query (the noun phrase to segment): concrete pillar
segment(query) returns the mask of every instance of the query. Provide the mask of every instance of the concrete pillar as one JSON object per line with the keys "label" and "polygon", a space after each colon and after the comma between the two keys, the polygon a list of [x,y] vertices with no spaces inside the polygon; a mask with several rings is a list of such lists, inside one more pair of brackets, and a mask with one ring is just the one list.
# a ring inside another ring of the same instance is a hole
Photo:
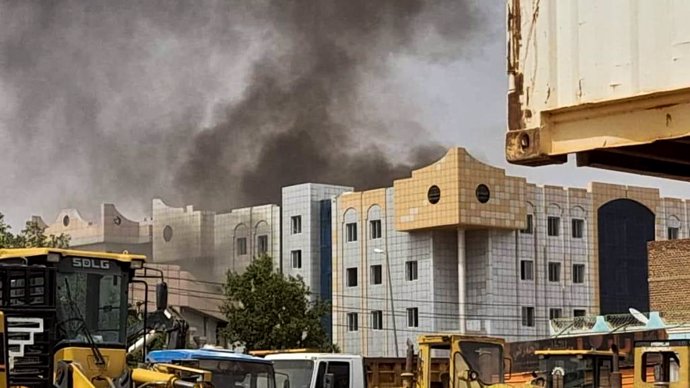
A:
{"label": "concrete pillar", "polygon": [[465,234],[465,230],[459,228],[457,234],[458,258],[458,301],[459,311],[458,309],[459,317],[459,330],[462,334],[466,333],[466,322],[467,318],[466,305],[466,276],[465,272],[466,268],[466,253]]}

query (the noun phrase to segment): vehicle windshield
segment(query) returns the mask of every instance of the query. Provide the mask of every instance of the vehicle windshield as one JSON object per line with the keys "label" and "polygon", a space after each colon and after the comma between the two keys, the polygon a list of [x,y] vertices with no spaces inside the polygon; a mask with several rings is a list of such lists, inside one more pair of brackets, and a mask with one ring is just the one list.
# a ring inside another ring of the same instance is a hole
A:
{"label": "vehicle windshield", "polygon": [[566,355],[562,356],[550,356],[541,361],[540,367],[544,372],[550,385],[556,384],[556,381],[563,381],[557,385],[565,387],[594,387],[599,385],[595,385],[594,363],[592,357],[578,357],[574,355]]}
{"label": "vehicle windshield", "polygon": [[462,341],[460,344],[460,353],[456,353],[455,360],[456,375],[464,369],[469,369],[478,373],[478,380],[484,385],[488,385],[502,383],[504,379],[503,370],[503,353],[501,345],[477,342]]}
{"label": "vehicle windshield", "polygon": [[95,343],[125,344],[127,305],[127,278],[125,273],[114,265],[108,272],[101,271],[83,270],[72,272],[57,272],[57,297],[58,339],[72,342],[89,343],[84,326],[88,329]]}
{"label": "vehicle windshield", "polygon": [[309,360],[273,360],[274,367],[276,374],[277,388],[287,388],[284,383],[289,380],[289,388],[309,388],[311,386],[311,382],[314,366],[314,362]]}
{"label": "vehicle windshield", "polygon": [[222,360],[210,360],[199,360],[199,368],[205,370],[212,371],[212,382],[215,387],[222,388],[275,388],[275,380],[272,365],[263,363]]}

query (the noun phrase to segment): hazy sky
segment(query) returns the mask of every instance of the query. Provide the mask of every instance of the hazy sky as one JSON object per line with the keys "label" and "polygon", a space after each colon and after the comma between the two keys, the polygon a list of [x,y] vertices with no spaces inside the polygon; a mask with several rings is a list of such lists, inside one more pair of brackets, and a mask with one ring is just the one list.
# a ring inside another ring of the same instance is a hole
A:
{"label": "hazy sky", "polygon": [[[0,0],[0,210],[16,229],[31,215],[41,215],[50,223],[62,207],[77,207],[86,217],[97,217],[99,203],[115,203],[126,216],[137,219],[148,215],[152,196],[159,196],[175,205],[194,203],[216,208],[267,197],[258,194],[262,176],[286,162],[265,156],[316,127],[328,128],[302,152],[326,153],[315,159],[295,156],[317,179],[346,180],[348,175],[333,176],[327,160],[319,171],[315,162],[335,153],[353,172],[365,171],[357,160],[377,153],[391,156],[366,161],[394,176],[409,163],[420,161],[410,144],[425,146],[461,146],[480,159],[502,167],[533,182],[580,187],[593,180],[657,187],[667,196],[690,197],[690,184],[592,169],[577,168],[573,165],[532,168],[510,166],[504,161],[505,103],[507,86],[504,21],[505,1],[437,1],[438,6],[420,6],[423,2],[395,0],[377,2],[345,1],[318,11],[322,18],[311,18],[309,1],[291,8],[272,0],[253,1],[251,7],[238,0],[193,2],[124,2],[86,1],[40,2]],[[340,141],[355,151],[341,154],[330,146]],[[279,133],[270,128],[278,124],[291,128]],[[214,182],[223,182],[222,190],[213,190]],[[305,169],[293,179],[306,180]],[[312,116],[324,116],[323,121],[310,122]],[[363,185],[380,183],[368,178]],[[272,144],[261,148],[252,142]],[[277,170],[275,180],[286,174]],[[325,33],[312,34],[312,27]]]}

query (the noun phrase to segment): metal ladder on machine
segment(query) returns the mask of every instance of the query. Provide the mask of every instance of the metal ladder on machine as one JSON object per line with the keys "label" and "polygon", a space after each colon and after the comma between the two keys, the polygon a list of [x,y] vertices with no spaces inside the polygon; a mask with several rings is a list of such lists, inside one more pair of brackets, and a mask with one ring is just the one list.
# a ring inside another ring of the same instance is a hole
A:
{"label": "metal ladder on machine", "polygon": [[7,364],[9,385],[33,388],[53,387],[53,358],[52,351],[56,338],[55,328],[56,318],[55,269],[36,265],[31,266],[14,264],[8,265],[0,264],[0,310],[5,314],[8,352]]}

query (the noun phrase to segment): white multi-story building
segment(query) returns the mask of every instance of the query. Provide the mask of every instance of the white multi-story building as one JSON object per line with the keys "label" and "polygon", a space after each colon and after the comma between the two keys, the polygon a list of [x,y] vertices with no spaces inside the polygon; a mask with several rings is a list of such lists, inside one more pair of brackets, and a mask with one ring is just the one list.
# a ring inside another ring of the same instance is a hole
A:
{"label": "white multi-story building", "polygon": [[214,272],[222,276],[229,270],[242,273],[255,257],[266,254],[272,257],[276,268],[280,263],[280,207],[276,205],[264,205],[233,210],[229,213],[217,214],[215,218],[214,236],[215,266]]}
{"label": "white multi-story building", "polygon": [[411,178],[395,180],[392,188],[341,194],[333,203],[333,340],[345,351],[374,356],[400,356],[404,354],[405,342],[422,333],[450,331],[498,336],[514,341],[547,337],[549,318],[627,312],[629,307],[649,311],[646,241],[687,236],[688,208],[686,201],[661,197],[656,189],[593,183],[586,189],[532,185],[523,178],[507,176],[504,171],[479,162],[462,149],[451,149],[439,162],[412,172]]}
{"label": "white multi-story building", "polygon": [[282,188],[282,246],[282,261],[281,268],[284,274],[291,276],[298,276],[302,278],[314,296],[330,299],[330,292],[331,272],[330,268],[332,248],[331,243],[331,200],[341,193],[353,191],[352,187],[307,183]]}
{"label": "white multi-story building", "polygon": [[[331,204],[336,196],[343,193],[353,191],[352,187],[307,183],[282,188],[282,259],[280,267],[283,273],[289,276],[301,277],[309,288],[313,299],[318,298],[331,303],[332,285],[331,265],[332,261],[332,232],[331,228],[332,218]],[[332,326],[331,315],[323,318],[323,324],[330,336]]]}
{"label": "white multi-story building", "polygon": [[180,208],[170,207],[158,199],[153,199],[153,258],[156,263],[176,264],[202,278],[212,281],[222,282],[228,269],[241,273],[257,255],[265,253],[273,257],[277,267],[280,257],[280,208],[276,205],[266,205],[232,210],[231,212],[218,214],[212,211],[199,211],[190,206]]}

